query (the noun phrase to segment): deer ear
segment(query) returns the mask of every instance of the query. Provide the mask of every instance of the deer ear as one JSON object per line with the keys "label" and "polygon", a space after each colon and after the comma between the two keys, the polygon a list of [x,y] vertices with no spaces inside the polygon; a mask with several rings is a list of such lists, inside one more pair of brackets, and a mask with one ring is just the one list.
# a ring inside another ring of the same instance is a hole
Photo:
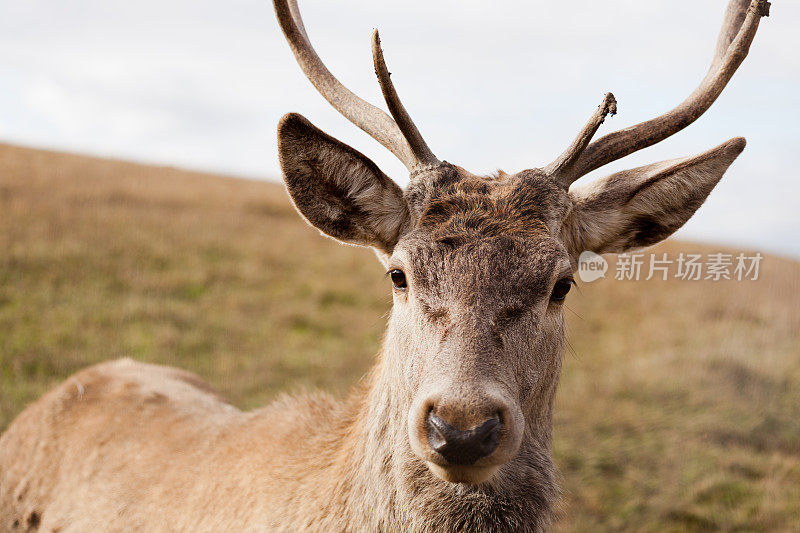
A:
{"label": "deer ear", "polygon": [[620,253],[628,250],[650,246],[662,241],[684,225],[703,203],[730,165],[743,150],[746,144],[744,138],[736,138],[698,156],[663,162],[617,173],[583,187],[570,190],[573,209],[563,225],[563,237],[571,255],[576,257],[585,250],[600,253]]}
{"label": "deer ear", "polygon": [[278,150],[286,186],[295,206],[305,219],[324,234],[347,243],[374,247],[390,254],[409,222],[409,214],[402,190],[369,159],[361,153],[321,131],[299,114],[289,113],[282,118],[278,127]]}

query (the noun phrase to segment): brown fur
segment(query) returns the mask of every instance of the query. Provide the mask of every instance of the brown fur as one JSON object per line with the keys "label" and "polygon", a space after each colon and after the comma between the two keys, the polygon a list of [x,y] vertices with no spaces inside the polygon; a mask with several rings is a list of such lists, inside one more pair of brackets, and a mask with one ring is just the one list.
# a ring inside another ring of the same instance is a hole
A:
{"label": "brown fur", "polygon": [[[552,409],[564,347],[564,322],[561,304],[549,298],[555,284],[571,273],[570,265],[583,249],[605,251],[647,245],[671,233],[691,216],[744,146],[737,139],[699,157],[654,165],[612,176],[592,187],[568,192],[539,170],[482,178],[445,162],[425,172],[403,193],[364,156],[325,135],[298,116],[290,116],[280,124],[281,158],[290,195],[305,218],[326,234],[350,243],[375,247],[384,266],[404,270],[409,288],[397,289],[381,357],[367,381],[342,402],[321,394],[284,398],[249,414],[228,405],[191,373],[121,359],[79,372],[24,411],[0,439],[0,530],[86,531],[159,530],[212,531],[543,531],[552,523],[558,492],[552,454]],[[463,431],[498,413],[501,421],[498,450],[469,466],[448,465],[426,442],[425,421],[432,410]]]}

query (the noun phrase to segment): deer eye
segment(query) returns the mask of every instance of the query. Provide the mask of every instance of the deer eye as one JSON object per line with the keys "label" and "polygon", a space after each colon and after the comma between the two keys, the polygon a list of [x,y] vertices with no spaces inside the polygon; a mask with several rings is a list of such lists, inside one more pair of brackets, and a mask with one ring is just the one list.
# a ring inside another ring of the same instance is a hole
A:
{"label": "deer eye", "polygon": [[403,271],[399,269],[394,269],[389,271],[389,275],[392,281],[394,288],[398,290],[404,290],[408,288],[406,277]]}
{"label": "deer eye", "polygon": [[555,285],[552,292],[550,300],[553,302],[559,303],[564,301],[571,288],[575,281],[571,278],[565,278],[558,281]]}

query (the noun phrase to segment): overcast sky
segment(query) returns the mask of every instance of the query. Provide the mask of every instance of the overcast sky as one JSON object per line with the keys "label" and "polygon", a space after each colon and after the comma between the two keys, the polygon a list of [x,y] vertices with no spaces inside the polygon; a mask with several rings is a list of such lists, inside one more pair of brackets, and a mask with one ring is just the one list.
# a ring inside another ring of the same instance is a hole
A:
{"label": "overcast sky", "polygon": [[[561,0],[408,0],[401,2],[366,0],[301,0],[300,4],[311,39],[330,68],[352,91],[383,106],[371,63],[370,34],[378,26],[393,79],[405,103],[436,155],[476,172],[515,171],[548,163],[568,144],[608,90],[616,93],[620,113],[605,124],[600,134],[645,120],[674,106],[693,90],[709,66],[726,0]],[[0,3],[0,141],[200,169],[264,179],[278,179],[275,130],[280,115],[298,110],[320,127],[367,154],[402,185],[407,181],[406,169],[383,148],[332,110],[302,75],[281,34],[269,0],[7,0]],[[589,177],[703,151],[735,136],[746,136],[748,147],[695,218],[681,231],[681,237],[800,256],[800,31],[800,1],[774,0],[771,18],[764,20],[748,58],[716,105],[690,128],[659,145],[604,168]]]}

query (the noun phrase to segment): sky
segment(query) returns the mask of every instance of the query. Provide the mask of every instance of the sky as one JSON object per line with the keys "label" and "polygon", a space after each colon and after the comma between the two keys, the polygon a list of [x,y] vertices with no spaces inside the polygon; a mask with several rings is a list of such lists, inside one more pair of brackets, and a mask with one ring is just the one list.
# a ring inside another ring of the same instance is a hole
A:
{"label": "sky", "polygon": [[[606,122],[599,135],[654,117],[681,102],[697,85],[709,66],[725,7],[725,0],[669,0],[495,0],[407,0],[400,2],[365,0],[300,0],[300,7],[314,45],[331,70],[349,88],[372,103],[384,107],[372,66],[369,35],[378,27],[392,78],[405,104],[436,155],[476,173],[515,171],[547,164],[567,146],[609,90],[617,96],[620,113]],[[281,179],[276,150],[276,124],[285,112],[298,111],[324,130],[366,154],[402,185],[407,182],[407,170],[386,150],[331,109],[303,76],[281,34],[269,0],[25,0],[0,1],[0,141],[272,180]],[[749,145],[699,212],[677,235],[682,238],[800,257],[800,31],[800,1],[774,0],[771,17],[763,21],[748,58],[713,108],[693,125],[667,141],[591,173],[584,181],[624,169],[701,152],[735,136],[746,136]]]}

